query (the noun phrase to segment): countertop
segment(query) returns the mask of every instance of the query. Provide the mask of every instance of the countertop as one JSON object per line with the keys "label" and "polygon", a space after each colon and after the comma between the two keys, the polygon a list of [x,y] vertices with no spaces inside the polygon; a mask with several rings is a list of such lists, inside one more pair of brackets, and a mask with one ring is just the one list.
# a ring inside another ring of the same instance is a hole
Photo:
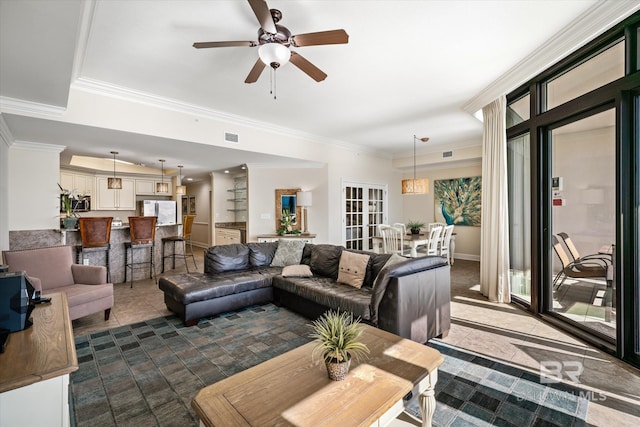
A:
{"label": "countertop", "polygon": [[[120,230],[129,229],[130,227],[128,223],[124,223],[120,226],[113,226],[112,225],[111,230]],[[161,224],[157,225],[157,227],[161,227],[176,226],[182,225],[181,223],[178,223],[174,224]],[[60,229],[61,232],[77,232],[80,230],[76,228],[77,229]]]}
{"label": "countertop", "polygon": [[215,223],[215,227],[217,228],[236,229],[244,231],[246,231],[246,222],[218,222],[220,223]]}

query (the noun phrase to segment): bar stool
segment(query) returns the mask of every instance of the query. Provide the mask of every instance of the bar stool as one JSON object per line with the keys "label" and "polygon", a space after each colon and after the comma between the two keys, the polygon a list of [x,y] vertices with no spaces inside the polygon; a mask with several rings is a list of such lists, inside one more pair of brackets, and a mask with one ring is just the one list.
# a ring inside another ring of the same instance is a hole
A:
{"label": "bar stool", "polygon": [[[155,242],[155,233],[157,217],[153,216],[135,216],[128,217],[129,221],[131,240],[130,242],[125,242],[125,283],[127,280],[127,270],[131,268],[131,289],[133,286],[134,268],[146,268],[146,265],[149,265],[150,274],[149,279],[153,278],[157,281],[155,270],[154,252]],[[143,249],[143,257],[145,252],[148,248],[150,252],[149,261],[135,261],[134,251]],[[129,252],[131,252],[131,260],[129,263]]]}
{"label": "bar stool", "polygon": [[81,217],[79,220],[79,228],[81,236],[81,245],[76,246],[77,260],[78,265],[82,263],[83,255],[86,253],[105,251],[105,263],[107,271],[107,281],[111,283],[110,272],[110,263],[109,259],[110,251],[110,234],[113,217]]}
{"label": "bar stool", "polygon": [[[196,271],[197,269],[197,265],[193,251],[191,235],[192,226],[196,215],[185,215],[183,218],[183,229],[182,235],[168,236],[161,239],[162,243],[162,273],[164,273],[165,267],[165,258],[172,258],[172,269],[175,269],[175,257],[181,258],[184,260],[187,273],[189,273],[189,269],[187,261],[187,257],[191,256],[193,260]],[[173,243],[173,250],[171,254],[165,255],[165,247],[167,243]],[[176,253],[176,243],[181,241],[183,250],[182,253]],[[187,241],[190,247],[190,252],[187,254],[186,247]]]}

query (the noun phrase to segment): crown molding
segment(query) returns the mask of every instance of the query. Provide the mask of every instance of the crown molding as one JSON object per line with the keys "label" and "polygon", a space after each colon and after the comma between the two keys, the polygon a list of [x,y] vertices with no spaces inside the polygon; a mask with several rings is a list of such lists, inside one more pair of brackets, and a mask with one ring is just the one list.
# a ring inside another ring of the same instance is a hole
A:
{"label": "crown molding", "polygon": [[339,140],[332,139],[289,128],[284,127],[200,106],[116,85],[97,80],[82,77],[75,80],[71,85],[72,90],[76,90],[84,92],[128,101],[185,114],[194,115],[207,119],[223,122],[281,135],[310,142],[336,146],[354,151],[371,153],[379,156],[388,157],[386,153],[366,146],[362,146]]}
{"label": "crown molding", "polygon": [[4,119],[4,118],[0,112],[0,140],[2,140],[7,147],[9,147],[13,144],[15,139],[14,138]]}
{"label": "crown molding", "polygon": [[604,0],[598,2],[522,60],[462,106],[463,110],[473,115],[482,108],[502,95],[507,94],[549,67],[595,38],[640,9],[640,3],[636,0]]}
{"label": "crown molding", "polygon": [[62,145],[48,144],[35,142],[25,141],[16,141],[12,144],[12,148],[15,148],[25,150],[43,152],[48,152],[61,153],[67,147]]}
{"label": "crown molding", "polygon": [[65,107],[56,106],[8,97],[4,96],[0,96],[0,112],[2,113],[24,115],[34,116],[44,118],[57,118],[62,116],[66,111]]}
{"label": "crown molding", "polygon": [[84,0],[81,4],[80,19],[76,41],[76,47],[74,55],[74,60],[72,70],[71,81],[74,81],[81,76],[81,71],[83,67],[86,55],[87,48],[95,14],[96,4],[95,0]]}

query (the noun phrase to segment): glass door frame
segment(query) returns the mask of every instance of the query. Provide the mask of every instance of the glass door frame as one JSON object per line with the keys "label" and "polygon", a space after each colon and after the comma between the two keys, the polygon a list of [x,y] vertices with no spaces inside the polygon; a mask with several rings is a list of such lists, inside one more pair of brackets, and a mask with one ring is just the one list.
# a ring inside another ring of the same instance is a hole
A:
{"label": "glass door frame", "polygon": [[346,219],[347,215],[346,206],[346,188],[349,187],[361,188],[363,196],[362,210],[361,213],[364,219],[362,226],[363,232],[361,239],[363,242],[363,250],[372,250],[366,247],[366,243],[370,241],[369,230],[370,225],[369,220],[369,189],[381,190],[383,193],[383,218],[382,223],[388,223],[388,184],[377,184],[357,181],[343,180],[341,184],[341,227],[342,245],[346,247],[347,235],[346,237],[347,230]]}
{"label": "glass door frame", "polygon": [[[616,336],[615,340],[566,317],[552,310],[553,304],[553,285],[551,280],[554,257],[552,238],[553,231],[552,176],[552,163],[553,159],[552,150],[552,131],[561,127],[609,110],[614,110],[616,115],[616,170],[612,172],[616,175],[616,212],[620,212],[620,184],[618,179],[620,175],[620,139],[619,135],[620,113],[619,103],[611,101],[599,106],[562,119],[554,123],[539,128],[540,154],[540,194],[539,205],[543,211],[541,218],[542,232],[541,260],[538,293],[541,304],[538,312],[555,323],[568,325],[578,335],[584,337],[610,352],[614,352],[616,348],[616,342],[620,342],[621,314],[625,312],[621,309],[616,320]],[[617,286],[616,299],[616,307],[621,307],[621,276],[616,274],[613,286]],[[620,218],[618,216],[615,227],[616,232],[615,244],[619,249],[620,239]],[[615,271],[619,271],[620,257],[619,255],[614,266]]]}

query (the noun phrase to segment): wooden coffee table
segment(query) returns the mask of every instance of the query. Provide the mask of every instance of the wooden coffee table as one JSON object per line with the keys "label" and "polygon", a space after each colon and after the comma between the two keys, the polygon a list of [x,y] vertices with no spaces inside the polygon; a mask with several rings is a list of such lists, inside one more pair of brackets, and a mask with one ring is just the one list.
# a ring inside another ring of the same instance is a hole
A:
{"label": "wooden coffee table", "polygon": [[311,353],[315,343],[309,343],[202,389],[191,403],[204,426],[267,426],[282,425],[309,426],[386,426],[404,410],[405,398],[411,391],[413,396],[420,395],[420,404],[423,416],[423,426],[430,426],[435,406],[434,386],[437,380],[437,368],[443,361],[443,357],[437,350],[366,325],[361,339],[370,349],[369,358],[360,362],[352,361],[350,372],[344,381],[335,382],[328,379],[323,360],[312,361]]}

